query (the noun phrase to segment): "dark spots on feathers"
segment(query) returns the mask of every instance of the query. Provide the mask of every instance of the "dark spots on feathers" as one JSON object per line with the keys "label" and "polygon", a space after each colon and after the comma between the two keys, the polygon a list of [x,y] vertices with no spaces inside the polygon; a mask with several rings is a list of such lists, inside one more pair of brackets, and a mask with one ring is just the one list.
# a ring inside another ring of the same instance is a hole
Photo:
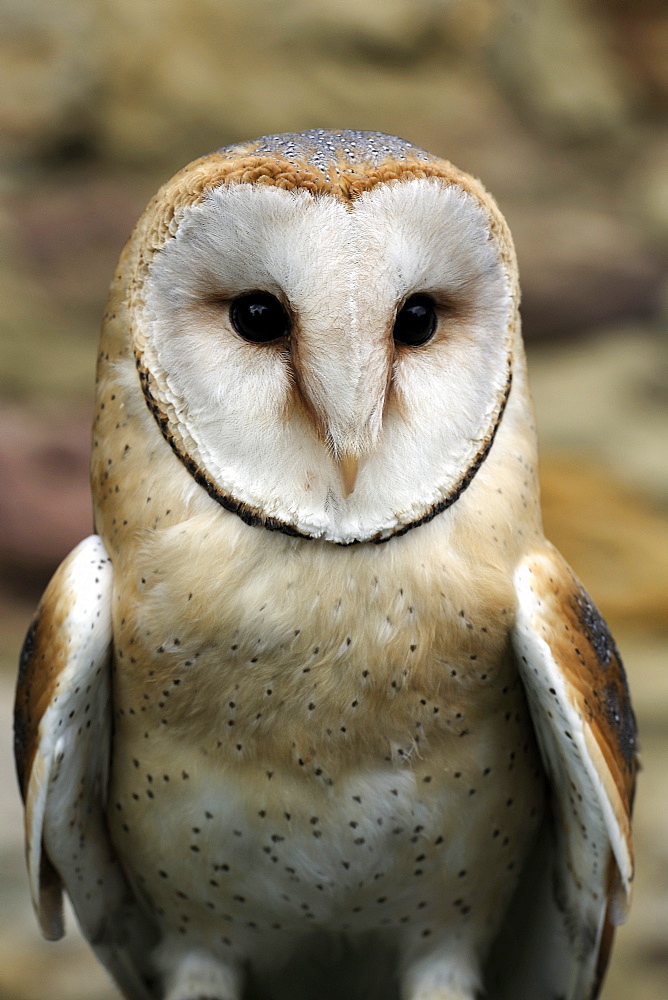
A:
{"label": "dark spots on feathers", "polygon": [[617,741],[620,752],[629,770],[633,770],[637,748],[637,728],[635,716],[632,708],[626,678],[622,670],[619,676],[603,688],[602,698],[607,720],[617,736]]}
{"label": "dark spots on feathers", "polygon": [[588,641],[594,650],[599,664],[603,669],[607,669],[613,659],[620,663],[619,654],[616,645],[605,621],[602,617],[588,594],[583,588],[579,588],[573,597],[576,616]]}
{"label": "dark spots on feathers", "polygon": [[40,622],[38,615],[32,622],[28,629],[20,652],[16,702],[14,713],[14,750],[18,781],[22,796],[25,802],[27,781],[36,749],[34,742],[36,724],[31,711],[33,680],[37,667],[36,659],[37,637]]}

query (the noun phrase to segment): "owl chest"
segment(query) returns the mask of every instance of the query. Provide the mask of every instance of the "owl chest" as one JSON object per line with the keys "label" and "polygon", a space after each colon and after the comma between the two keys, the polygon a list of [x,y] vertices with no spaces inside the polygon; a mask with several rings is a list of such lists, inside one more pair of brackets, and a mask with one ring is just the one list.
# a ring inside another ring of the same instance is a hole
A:
{"label": "owl chest", "polygon": [[231,767],[270,762],[333,778],[347,768],[407,761],[474,732],[481,733],[501,707],[507,691],[518,687],[515,670],[507,655],[506,608],[482,610],[466,595],[418,591],[408,578],[404,586],[379,583],[379,576],[349,573],[344,579],[313,574],[311,581],[264,571],[244,587],[227,589],[204,606],[192,580],[177,588],[171,580],[120,607],[115,633],[115,708],[117,725],[150,739],[186,747]]}
{"label": "owl chest", "polygon": [[[401,708],[392,727],[378,712],[369,712],[359,728],[341,713],[336,719],[337,734],[291,721],[273,731],[228,737],[223,725],[197,740],[182,738],[167,724],[146,730],[124,715],[116,732],[109,814],[112,836],[142,900],[173,933],[208,947],[251,954],[279,932],[305,935],[315,927],[354,932],[387,927],[422,934],[436,923],[466,927],[473,911],[484,926],[490,926],[512,890],[541,814],[543,790],[541,772],[522,691],[510,683],[502,704],[484,718],[440,700],[411,696],[411,706],[425,709],[422,718]],[[427,722],[438,706],[443,725]]]}
{"label": "owl chest", "polygon": [[176,893],[184,934],[208,911],[221,912],[241,939],[258,927],[323,925],[364,927],[432,914],[444,897],[466,909],[463,887],[472,901],[487,888],[473,873],[476,858],[484,851],[496,852],[508,886],[519,866],[541,804],[542,781],[524,695],[507,652],[502,608],[486,615],[457,599],[450,617],[404,586],[365,601],[359,589],[348,591],[333,578],[328,588],[305,587],[297,601],[284,588],[272,604],[262,590],[218,607],[218,619],[176,614],[152,615],[138,602],[134,621],[127,608],[118,629],[114,693],[116,718],[110,813],[114,839],[149,906],[169,914]]}

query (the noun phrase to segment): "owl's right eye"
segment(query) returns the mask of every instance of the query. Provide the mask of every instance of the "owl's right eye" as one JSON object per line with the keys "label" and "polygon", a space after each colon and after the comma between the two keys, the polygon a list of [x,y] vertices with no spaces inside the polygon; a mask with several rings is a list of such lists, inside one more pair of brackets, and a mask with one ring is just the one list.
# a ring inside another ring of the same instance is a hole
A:
{"label": "owl's right eye", "polygon": [[232,301],[230,308],[230,319],[236,331],[246,340],[253,343],[267,343],[287,336],[290,331],[290,321],[286,311],[278,299],[270,293],[259,291],[246,294]]}

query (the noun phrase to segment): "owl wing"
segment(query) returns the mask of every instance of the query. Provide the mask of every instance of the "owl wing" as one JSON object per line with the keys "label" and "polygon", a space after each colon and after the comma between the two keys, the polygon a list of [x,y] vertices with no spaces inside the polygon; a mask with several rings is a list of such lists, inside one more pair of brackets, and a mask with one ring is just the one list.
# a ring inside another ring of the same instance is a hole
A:
{"label": "owl wing", "polygon": [[25,805],[26,854],[32,898],[43,935],[50,940],[63,936],[62,890],[67,889],[83,932],[99,956],[131,1000],[144,1000],[153,994],[139,971],[153,933],[140,911],[109,840],[105,817],[112,723],[110,681],[112,566],[101,539],[94,534],[80,543],[60,566],[47,588],[25,640],[21,656],[15,710],[15,754],[20,787]]}
{"label": "owl wing", "polygon": [[569,1000],[589,1000],[597,995],[612,941],[614,925],[624,921],[630,900],[633,866],[630,822],[636,771],[636,727],[623,668],[613,638],[592,601],[556,550],[547,544],[525,558],[514,575],[518,604],[513,643],[550,788],[549,814],[533,860],[533,868],[515,906],[525,927],[516,934],[524,940],[525,956],[521,964],[525,980],[513,981],[511,994],[529,997],[559,996]]}

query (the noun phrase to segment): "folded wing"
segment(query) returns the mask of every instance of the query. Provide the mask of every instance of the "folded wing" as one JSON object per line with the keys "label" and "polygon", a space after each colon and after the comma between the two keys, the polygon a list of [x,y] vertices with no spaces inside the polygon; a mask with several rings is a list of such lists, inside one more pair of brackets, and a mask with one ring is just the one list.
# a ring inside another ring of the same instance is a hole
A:
{"label": "folded wing", "polygon": [[517,569],[515,580],[518,604],[513,643],[551,790],[549,816],[516,912],[524,906],[529,916],[520,914],[525,955],[520,979],[513,982],[514,995],[532,997],[557,996],[570,1000],[589,1000],[597,995],[611,944],[614,925],[623,921],[629,905],[633,875],[633,856],[630,825],[636,770],[636,727],[622,663],[608,628],[590,598],[558,553],[546,543],[544,548],[527,556]]}
{"label": "folded wing", "polygon": [[63,936],[62,893],[65,888],[72,902],[83,932],[130,999],[143,1000],[152,996],[150,978],[141,971],[152,939],[152,930],[139,908],[109,840],[105,816],[112,719],[110,685],[112,566],[100,537],[90,535],[62,563],[47,588],[25,641],[21,656],[15,711],[15,748],[18,777],[25,805],[26,851],[33,904],[44,936],[52,940]]}

